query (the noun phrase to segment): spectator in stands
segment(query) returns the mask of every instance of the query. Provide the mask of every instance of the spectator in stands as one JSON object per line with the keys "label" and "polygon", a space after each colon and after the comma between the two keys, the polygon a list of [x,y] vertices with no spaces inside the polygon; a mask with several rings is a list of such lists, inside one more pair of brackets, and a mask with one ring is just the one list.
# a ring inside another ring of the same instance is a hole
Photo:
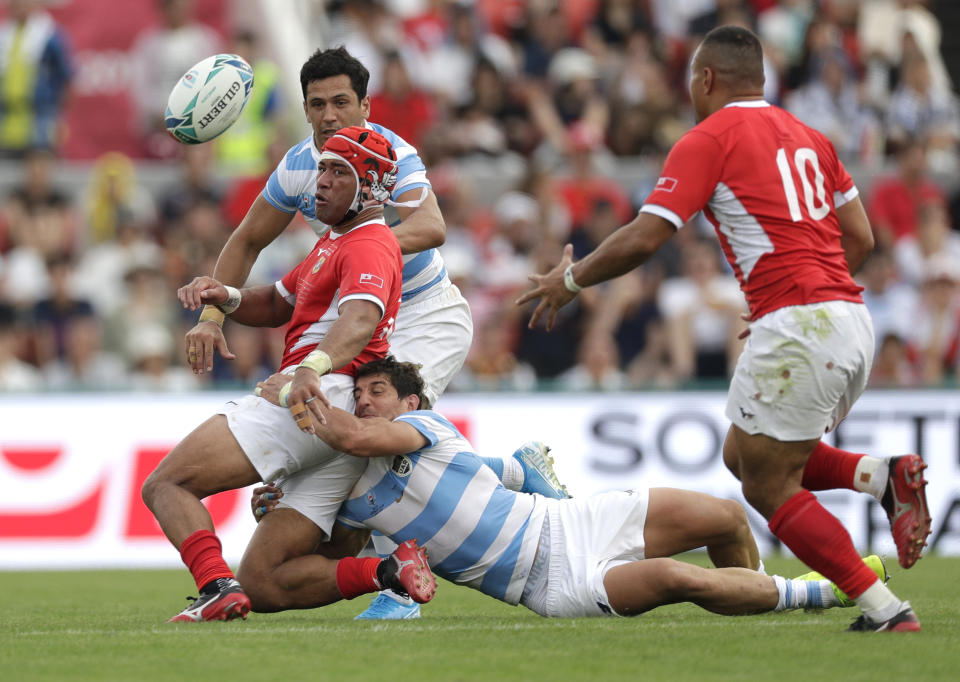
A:
{"label": "spectator in stands", "polygon": [[[261,55],[258,36],[253,30],[239,29],[232,36],[229,51],[244,58],[253,68],[255,85],[240,117],[222,134],[216,140],[214,147],[219,170],[222,174],[232,177],[259,177],[273,170],[276,165],[270,165],[268,148],[278,137],[283,138],[280,128],[283,98],[279,71],[275,63]],[[281,139],[281,144],[287,145],[288,140]]]}
{"label": "spectator in stands", "polygon": [[895,75],[903,70],[903,60],[916,56],[922,57],[928,64],[932,88],[938,91],[949,91],[952,86],[940,53],[941,29],[937,18],[924,6],[929,0],[872,0],[860,3],[856,37],[860,47],[860,56],[866,71],[864,80],[869,99],[879,109],[886,109],[890,94],[890,83],[896,81]]}
{"label": "spectator in stands", "polygon": [[180,328],[180,307],[177,303],[175,292],[166,284],[161,263],[153,253],[143,252],[138,259],[128,263],[125,275],[122,301],[105,320],[104,333],[104,345],[107,350],[124,356],[131,365],[135,359],[129,353],[136,350],[130,339],[138,328],[156,325],[176,333]]}
{"label": "spectator in stands", "polygon": [[887,129],[888,141],[894,145],[902,143],[911,138],[923,140],[931,156],[931,164],[940,170],[953,171],[957,166],[955,157],[960,139],[960,109],[957,98],[951,91],[937,89],[932,86],[929,64],[926,58],[918,54],[904,60],[901,81],[891,97],[887,114]]}
{"label": "spectator in stands", "polygon": [[555,184],[556,197],[562,202],[570,216],[572,233],[584,228],[592,214],[604,201],[620,224],[630,219],[633,209],[626,190],[610,175],[600,170],[599,163],[605,150],[600,137],[587,125],[577,125],[572,128],[567,136],[570,149],[568,172],[558,175]]}
{"label": "spectator in stands", "polygon": [[42,388],[42,377],[35,367],[23,361],[19,356],[19,350],[22,339],[22,327],[18,322],[16,309],[10,304],[0,300],[0,389],[7,391],[34,391]]}
{"label": "spectator in stands", "polygon": [[136,166],[130,158],[118,152],[107,152],[95,161],[90,173],[91,179],[83,199],[84,227],[84,241],[86,245],[103,243],[117,238],[120,224],[128,220],[133,220],[151,227],[156,218],[156,211],[153,199],[138,182]]}
{"label": "spectator in stands", "polygon": [[600,75],[595,58],[582,48],[568,47],[558,51],[551,60],[546,83],[529,82],[525,89],[529,113],[541,135],[551,146],[554,153],[562,153],[577,147],[580,143],[575,139],[571,139],[571,131],[582,131],[584,143],[596,148],[602,144],[610,116],[609,105],[601,89]]}
{"label": "spectator in stands", "polygon": [[186,71],[205,57],[221,52],[221,38],[216,31],[192,18],[193,0],[155,0],[161,16],[161,25],[146,30],[136,37],[131,53],[136,83],[148,83],[150,87],[137,87],[132,90],[140,121],[145,155],[156,158],[168,158],[176,154],[180,145],[166,133],[164,122],[164,115],[169,92]]}
{"label": "spectator in stands", "polygon": [[167,189],[160,201],[161,234],[165,235],[170,230],[175,228],[175,224],[182,219],[189,210],[199,203],[208,203],[219,204],[223,196],[222,181],[215,171],[214,145],[182,145],[178,159],[180,175],[176,182]]}
{"label": "spectator in stands", "polygon": [[877,179],[871,187],[866,207],[878,246],[889,248],[905,236],[915,234],[918,213],[921,206],[931,201],[945,202],[944,190],[929,176],[925,144],[917,140],[908,140],[897,151],[897,170],[895,176]]}
{"label": "spectator in stands", "polygon": [[10,228],[11,248],[6,255],[4,290],[0,295],[19,306],[28,308],[49,294],[50,284],[46,264],[48,258],[58,253],[72,251],[75,246],[71,229],[66,215],[62,210],[42,204],[36,204],[28,209],[24,208]]}
{"label": "spectator in stands", "polygon": [[895,250],[897,266],[902,279],[913,286],[919,286],[923,281],[931,260],[941,257],[954,262],[960,262],[960,234],[951,229],[949,213],[942,202],[936,200],[923,203],[918,210],[916,234],[906,236],[898,242]]}
{"label": "spectator in stands", "polygon": [[481,61],[489,62],[499,71],[511,77],[519,70],[515,58],[507,42],[495,34],[483,32],[474,7],[468,3],[449,2],[444,4],[443,11],[446,28],[444,39],[422,50],[415,58],[416,79],[419,86],[433,93],[441,108],[455,110],[469,104],[474,97],[471,85],[474,72]]}
{"label": "spectator in stands", "polygon": [[661,149],[666,150],[673,144],[685,128],[675,91],[671,88],[664,65],[654,46],[652,36],[638,30],[629,37],[619,63],[615,69],[609,92],[611,107],[611,119],[610,130],[616,133],[608,135],[610,148],[613,153],[619,156],[635,155]]}
{"label": "spectator in stands", "polygon": [[70,212],[72,200],[66,191],[58,185],[55,179],[55,170],[57,158],[49,148],[33,148],[25,152],[21,165],[22,173],[20,182],[12,188],[8,196],[13,200],[19,200],[28,210],[37,207],[44,207]]}
{"label": "spectator in stands", "polygon": [[174,337],[169,328],[158,322],[147,322],[129,329],[126,352],[132,371],[130,378],[130,385],[133,390],[155,392],[182,392],[200,388],[202,379],[178,362],[173,363]]}
{"label": "spectator in stands", "polygon": [[102,344],[102,322],[90,309],[77,312],[66,320],[63,328],[64,346],[63,355],[48,362],[42,366],[45,383],[48,390],[72,391],[81,390],[126,389],[130,384],[125,362],[115,354],[104,351]]}
{"label": "spectator in stands", "polygon": [[228,346],[236,356],[232,362],[215,364],[212,379],[217,386],[233,386],[246,389],[267,378],[274,373],[277,363],[272,361],[268,356],[267,337],[264,328],[252,327],[236,323],[232,323],[224,327],[224,333]]}
{"label": "spectator in stands", "polygon": [[667,278],[659,288],[658,305],[666,324],[671,371],[676,380],[703,379],[718,379],[730,376],[742,348],[742,340],[737,337],[747,325],[740,318],[748,310],[736,279],[721,270],[718,249],[705,239],[688,242],[683,253],[681,277]]}
{"label": "spectator in stands", "polygon": [[785,100],[786,108],[805,123],[827,136],[834,145],[841,160],[846,163],[872,160],[883,151],[879,147],[882,140],[880,124],[873,112],[862,103],[860,89],[856,81],[852,66],[845,52],[840,47],[824,51],[814,62],[811,69],[813,76],[805,85],[792,92]]}
{"label": "spectator in stands", "polygon": [[867,258],[857,275],[857,283],[865,288],[861,294],[873,321],[875,339],[882,339],[890,334],[902,339],[907,336],[911,316],[917,305],[917,292],[914,287],[899,281],[895,265],[894,250],[878,247]]}
{"label": "spectator in stands", "polygon": [[38,301],[33,305],[31,318],[33,323],[35,356],[37,362],[41,367],[54,360],[65,357],[68,350],[67,328],[74,317],[93,315],[94,310],[90,301],[77,296],[74,278],[75,265],[71,255],[66,252],[57,252],[48,257],[46,263],[50,290],[48,296]]}
{"label": "spectator in stands", "polygon": [[61,116],[72,74],[71,59],[65,36],[49,14],[37,9],[37,0],[7,0],[7,19],[0,26],[0,147],[0,156],[20,158],[33,148],[54,149],[59,146],[64,134],[61,122]]}
{"label": "spectator in stands", "polygon": [[916,383],[916,377],[910,359],[908,350],[903,338],[896,333],[890,332],[881,337],[878,346],[877,353],[868,384],[873,387],[898,388],[913,387]]}
{"label": "spectator in stands", "polygon": [[616,341],[609,333],[597,330],[586,333],[577,350],[577,363],[557,378],[557,386],[563,390],[574,391],[614,391],[627,389],[627,375],[621,370],[619,353]]}
{"label": "spectator in stands", "polygon": [[377,122],[393,131],[413,146],[420,148],[424,132],[434,124],[438,117],[438,111],[429,95],[413,83],[403,59],[398,52],[391,52],[384,57],[383,89],[370,97],[370,109]]}
{"label": "spectator in stands", "polygon": [[926,277],[921,287],[919,304],[912,312],[906,332],[906,338],[921,384],[929,386],[939,386],[945,379],[953,377],[960,357],[960,287],[960,264],[942,257],[931,260],[925,273]]}

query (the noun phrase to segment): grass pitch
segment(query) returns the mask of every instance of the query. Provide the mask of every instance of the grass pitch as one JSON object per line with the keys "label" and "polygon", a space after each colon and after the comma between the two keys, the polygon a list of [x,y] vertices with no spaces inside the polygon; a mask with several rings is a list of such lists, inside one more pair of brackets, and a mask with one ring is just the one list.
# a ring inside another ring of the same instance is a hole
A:
{"label": "grass pitch", "polygon": [[[662,607],[635,619],[543,619],[522,607],[509,607],[469,589],[442,582],[435,600],[425,608],[421,620],[384,623],[351,620],[369,602],[366,597],[317,610],[250,616],[247,621],[200,624],[168,624],[164,621],[187,603],[181,598],[195,589],[186,571],[0,572],[0,680],[7,682],[106,680],[146,682],[157,680],[261,680],[531,680],[607,682],[613,680],[870,680],[875,682],[960,679],[960,559],[927,557],[907,572],[888,559],[894,592],[910,600],[922,620],[921,634],[863,634],[843,632],[858,610],[837,609],[817,614],[799,612],[743,617],[719,617],[687,604]],[[791,576],[806,571],[796,559],[768,559],[767,570]],[[691,555],[689,560],[702,564],[703,555]]]}

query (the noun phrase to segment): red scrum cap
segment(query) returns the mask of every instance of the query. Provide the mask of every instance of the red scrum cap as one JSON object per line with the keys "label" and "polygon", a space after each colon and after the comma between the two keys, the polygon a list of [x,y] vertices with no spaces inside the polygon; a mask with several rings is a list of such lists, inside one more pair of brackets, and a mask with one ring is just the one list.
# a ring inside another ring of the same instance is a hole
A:
{"label": "red scrum cap", "polygon": [[376,203],[383,203],[389,198],[391,187],[395,184],[397,168],[396,154],[387,139],[375,131],[357,126],[351,126],[340,129],[326,141],[321,151],[320,159],[330,159],[340,161],[346,164],[353,170],[357,183],[357,189],[350,210],[360,212],[364,209],[361,187],[369,187],[369,199]]}

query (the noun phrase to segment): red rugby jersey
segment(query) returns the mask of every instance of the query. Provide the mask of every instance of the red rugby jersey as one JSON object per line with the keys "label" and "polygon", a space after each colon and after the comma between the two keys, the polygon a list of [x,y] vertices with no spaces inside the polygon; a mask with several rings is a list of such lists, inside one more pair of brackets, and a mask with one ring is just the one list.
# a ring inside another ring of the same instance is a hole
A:
{"label": "red rugby jersey", "polygon": [[850,276],[841,242],[841,232],[835,209],[856,197],[859,193],[828,139],[783,110],[762,101],[735,102],[712,114],[682,137],[668,155],[660,178],[641,210],[665,218],[679,228],[701,209],[715,228],[724,253],[740,283],[753,319],[782,307],[834,300],[861,302],[861,289]]}
{"label": "red rugby jersey", "polygon": [[296,267],[276,283],[277,290],[295,308],[287,329],[281,369],[298,364],[319,344],[338,317],[338,308],[346,301],[359,299],[372,301],[382,310],[382,317],[369,343],[351,363],[334,371],[354,376],[358,367],[368,361],[385,356],[389,349],[388,339],[394,328],[401,294],[402,272],[402,257],[399,245],[391,230],[381,220],[362,223],[343,235],[330,231],[321,238],[308,256]]}

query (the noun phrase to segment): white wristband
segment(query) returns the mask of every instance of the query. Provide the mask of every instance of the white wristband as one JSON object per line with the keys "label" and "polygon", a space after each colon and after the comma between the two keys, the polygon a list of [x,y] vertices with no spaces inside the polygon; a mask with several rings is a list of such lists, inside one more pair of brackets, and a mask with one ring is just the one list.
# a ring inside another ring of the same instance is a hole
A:
{"label": "white wristband", "polygon": [[225,285],[228,295],[228,299],[215,307],[226,315],[229,315],[237,309],[241,303],[241,292],[237,289],[229,285]]}
{"label": "white wristband", "polygon": [[572,270],[573,264],[571,263],[564,271],[563,276],[564,284],[567,290],[573,293],[579,293],[583,288],[574,281]]}

